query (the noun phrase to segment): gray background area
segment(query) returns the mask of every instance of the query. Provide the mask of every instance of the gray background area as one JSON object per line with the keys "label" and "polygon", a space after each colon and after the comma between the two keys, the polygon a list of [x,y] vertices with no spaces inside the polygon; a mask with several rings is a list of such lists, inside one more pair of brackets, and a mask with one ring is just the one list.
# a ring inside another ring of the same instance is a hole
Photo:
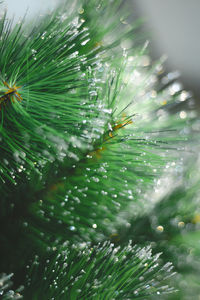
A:
{"label": "gray background area", "polygon": [[16,18],[17,19],[24,16],[26,13],[28,18],[30,18],[40,14],[42,14],[46,11],[51,10],[58,2],[58,0],[4,0],[5,6],[7,7],[8,11],[8,13],[10,17],[15,16]]}
{"label": "gray background area", "polygon": [[[128,0],[132,2],[133,14],[144,17],[146,21],[145,22],[144,29],[148,34],[150,38],[150,46],[151,56],[155,59],[165,54],[169,57],[168,58],[166,66],[168,71],[178,70],[182,73],[182,78],[185,88],[190,89],[194,92],[197,98],[199,98],[200,90],[199,78],[200,72],[200,43],[199,39],[200,19],[200,0]],[[28,17],[33,17],[53,8],[59,0],[6,0],[4,1],[8,8],[9,17],[15,15],[17,20],[21,15],[23,17],[26,12]]]}
{"label": "gray background area", "polygon": [[168,55],[167,66],[168,71],[179,70],[182,75],[182,80],[186,88],[194,91],[198,99],[200,94],[200,86],[199,82],[200,76],[200,39],[199,35],[200,25],[200,0],[132,0],[133,4],[136,9],[139,16],[143,16],[146,20],[145,31],[150,33],[151,41],[150,46],[151,50],[151,54],[154,58],[158,58],[163,54]]}

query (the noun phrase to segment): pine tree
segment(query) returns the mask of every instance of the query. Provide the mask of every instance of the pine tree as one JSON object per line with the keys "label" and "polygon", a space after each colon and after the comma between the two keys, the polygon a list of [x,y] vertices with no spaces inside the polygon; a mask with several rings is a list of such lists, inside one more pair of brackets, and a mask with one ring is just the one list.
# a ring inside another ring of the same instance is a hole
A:
{"label": "pine tree", "polygon": [[197,241],[198,237],[199,212],[197,212],[199,184],[194,178],[198,168],[198,150],[194,140],[194,133],[199,126],[192,110],[182,110],[183,101],[190,104],[190,95],[175,82],[172,74],[164,76],[162,61],[150,65],[146,44],[138,31],[140,21],[129,22],[128,7],[122,5],[122,1],[70,0],[60,4],[54,12],[39,18],[34,26],[23,21],[15,25],[7,17],[5,11],[0,20],[0,98],[1,144],[0,178],[1,262],[0,293],[3,299],[120,299],[194,299],[200,292],[197,278],[199,249]]}

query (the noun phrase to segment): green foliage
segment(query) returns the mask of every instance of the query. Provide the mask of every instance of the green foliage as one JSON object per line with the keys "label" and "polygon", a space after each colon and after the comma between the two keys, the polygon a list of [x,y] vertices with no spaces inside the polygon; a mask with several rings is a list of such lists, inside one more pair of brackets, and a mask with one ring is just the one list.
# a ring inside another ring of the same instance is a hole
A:
{"label": "green foliage", "polygon": [[[30,168],[40,169],[47,162],[52,162],[56,160],[62,161],[65,156],[72,158],[77,156],[69,151],[71,144],[71,139],[74,135],[78,137],[82,146],[79,152],[84,152],[88,147],[88,140],[94,142],[95,136],[91,134],[94,124],[87,124],[88,135],[84,138],[83,131],[85,118],[90,117],[90,121],[98,119],[99,111],[97,104],[98,90],[105,75],[101,75],[103,70],[101,65],[103,60],[112,62],[111,52],[106,48],[117,46],[122,38],[118,37],[104,45],[95,45],[107,31],[111,34],[109,27],[114,28],[112,20],[108,21],[102,30],[97,28],[90,19],[90,5],[87,9],[87,15],[77,15],[79,6],[75,6],[68,2],[53,13],[42,19],[30,30],[25,30],[22,23],[12,26],[12,22],[6,19],[6,13],[0,21],[0,58],[1,92],[4,92],[7,86],[12,87],[17,86],[17,92],[8,97],[1,98],[1,147],[3,155],[1,163],[1,179],[3,183],[6,177],[15,184],[20,171],[30,175]],[[96,11],[96,17],[101,18],[105,11],[105,6],[101,7]],[[18,103],[19,98],[17,93],[21,94],[22,101]],[[108,106],[104,102],[105,110]],[[122,35],[126,33],[122,29]],[[96,83],[100,80],[100,84]]]}
{"label": "green foliage", "polygon": [[1,274],[0,277],[0,295],[2,300],[9,300],[14,299],[12,300],[22,299],[22,295],[20,293],[23,289],[23,287],[20,288],[15,291],[9,288],[13,285],[13,281],[12,283],[11,279],[13,276],[13,274],[8,274],[10,275],[5,274]]}
{"label": "green foliage", "polygon": [[150,248],[140,248],[134,247],[130,244],[122,249],[111,244],[107,243],[93,247],[85,243],[70,246],[66,242],[61,251],[57,249],[59,253],[41,261],[38,257],[29,265],[30,271],[28,279],[28,285],[25,291],[25,295],[26,299],[37,299],[41,298],[52,299],[107,299],[125,299],[129,298],[133,299],[144,298],[154,295],[159,295],[175,291],[167,286],[162,286],[163,282],[168,278],[174,275],[171,264],[161,265],[159,262],[159,255],[152,256]]}
{"label": "green foliage", "polygon": [[[146,46],[139,46],[136,31],[138,24],[130,25],[121,9],[122,1],[66,1],[51,14],[39,19],[32,29],[23,23],[13,25],[5,15],[0,20],[0,151],[1,155],[0,172],[1,188],[0,215],[1,219],[0,256],[7,258],[1,261],[1,271],[14,274],[15,287],[25,283],[24,299],[142,299],[174,291],[166,285],[166,280],[171,283],[171,264],[162,262],[158,255],[151,255],[150,243],[156,253],[163,251],[163,261],[172,261],[184,279],[189,264],[179,267],[183,257],[187,257],[187,249],[197,235],[183,231],[182,225],[198,219],[193,213],[199,188],[198,182],[186,180],[193,177],[186,167],[185,176],[180,185],[172,189],[174,177],[181,179],[186,153],[193,145],[190,127],[194,117],[178,109],[182,90],[173,92],[173,84],[161,89],[158,94],[154,88],[156,79],[162,71],[162,64],[157,63],[151,67],[147,66]],[[5,290],[10,284],[10,278],[3,275],[2,281],[4,300],[11,294]],[[130,37],[135,43],[134,51],[124,49],[123,41],[130,44]],[[178,246],[180,242],[186,244],[180,260],[176,259],[181,251]],[[131,240],[141,246],[117,246]],[[175,285],[180,289],[182,280],[177,276]],[[106,242],[102,245],[104,240],[111,240],[115,245]],[[171,296],[180,298],[181,292]],[[199,255],[195,248],[195,258]],[[189,281],[196,276],[191,274]]]}
{"label": "green foliage", "polygon": [[[199,160],[198,156],[199,148],[192,143],[193,157],[189,157],[189,161],[177,171],[176,182],[172,176],[172,180],[166,179],[160,182],[160,192],[159,198],[153,207],[149,207],[143,216],[131,217],[130,225],[128,229],[124,226],[118,226],[118,235],[121,238],[120,243],[126,243],[127,239],[131,239],[138,244],[151,244],[155,251],[162,251],[164,261],[170,260],[179,274],[172,282],[179,292],[170,297],[166,297],[166,299],[195,299],[200,292],[200,287],[198,277],[200,265],[199,258],[200,253],[199,248],[199,224],[200,220],[199,207],[199,192],[200,188],[199,183]],[[196,128],[198,121],[192,125]],[[164,188],[166,184],[167,189]]]}

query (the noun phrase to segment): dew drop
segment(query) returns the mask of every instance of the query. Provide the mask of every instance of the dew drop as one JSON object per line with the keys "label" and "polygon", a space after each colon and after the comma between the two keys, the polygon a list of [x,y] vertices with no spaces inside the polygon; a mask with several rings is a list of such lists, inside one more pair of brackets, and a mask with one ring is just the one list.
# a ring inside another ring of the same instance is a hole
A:
{"label": "dew drop", "polygon": [[75,226],[70,226],[70,230],[73,231],[75,231],[76,227],[75,229]]}

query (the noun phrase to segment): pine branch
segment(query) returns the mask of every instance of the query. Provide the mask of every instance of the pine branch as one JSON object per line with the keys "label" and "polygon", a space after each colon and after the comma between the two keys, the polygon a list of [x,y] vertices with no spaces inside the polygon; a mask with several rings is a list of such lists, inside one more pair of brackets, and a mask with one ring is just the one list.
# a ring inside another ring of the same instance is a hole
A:
{"label": "pine branch", "polygon": [[150,247],[142,248],[133,247],[130,242],[124,249],[116,248],[111,244],[107,243],[92,247],[86,244],[80,244],[69,246],[67,242],[58,255],[49,256],[51,257],[42,261],[37,257],[29,266],[30,270],[28,278],[28,285],[25,291],[25,295],[26,299],[32,297],[32,299],[42,298],[55,299],[113,299],[123,299],[128,298],[135,299],[147,297],[154,295],[160,295],[173,292],[173,289],[167,286],[162,287],[164,281],[173,275],[171,264],[159,265],[159,255],[152,256]]}
{"label": "pine branch", "polygon": [[10,275],[5,274],[1,274],[0,277],[0,295],[2,300],[8,300],[15,299],[13,300],[22,299],[22,295],[20,294],[23,289],[23,287],[20,287],[16,292],[10,289],[13,283],[12,283],[11,279],[13,276],[13,274],[8,274]]}
{"label": "pine branch", "polygon": [[[130,218],[129,223],[129,228],[122,226],[118,223],[117,232],[115,239],[115,243],[125,244],[129,238],[139,245],[151,243],[155,252],[162,251],[163,255],[162,257],[165,262],[172,261],[175,269],[179,274],[173,281],[173,285],[180,291],[171,297],[166,297],[166,299],[194,299],[200,293],[200,287],[198,281],[198,275],[200,266],[199,257],[200,253],[198,244],[199,234],[199,192],[200,188],[199,181],[199,148],[195,140],[190,146],[193,151],[193,156],[188,158],[177,172],[176,179],[161,181],[158,187],[158,194],[159,196],[153,207],[149,207],[143,215]],[[196,128],[197,124],[195,121],[192,128]]]}
{"label": "pine branch", "polygon": [[[146,67],[145,56],[145,47],[136,47],[134,51],[120,50],[119,45],[123,46],[122,39],[128,39],[137,26],[129,26],[124,18],[120,19],[119,7],[122,1],[69,1],[44,18],[30,30],[24,28],[23,23],[13,26],[11,21],[7,20],[6,13],[0,21],[0,104],[1,136],[2,142],[0,148],[2,159],[0,163],[2,188],[1,211],[2,244],[1,257],[6,256],[6,260],[1,263],[2,270],[15,273],[15,283],[24,281],[26,263],[36,254],[41,256],[39,266],[37,259],[32,263],[29,278],[29,287],[23,292],[27,299],[72,297],[70,299],[110,299],[141,298],[166,292],[174,291],[163,284],[164,273],[171,274],[171,264],[157,265],[158,256],[152,256],[149,249],[127,246],[121,250],[109,244],[95,246],[98,241],[111,240],[116,244],[123,243],[130,233],[134,241],[146,244],[148,232],[157,243],[158,249],[162,245],[151,229],[140,236],[144,226],[150,223],[149,213],[156,212],[160,224],[167,221],[161,214],[166,207],[144,196],[147,191],[155,189],[162,174],[172,177],[170,173],[165,171],[170,166],[182,166],[188,139],[191,118],[185,113],[168,114],[179,99],[179,94],[172,94],[170,89],[161,90],[159,94],[152,90],[161,65],[156,64],[151,68]],[[127,227],[131,229],[123,240]],[[67,240],[67,242],[60,251],[60,245]],[[130,225],[134,225],[134,233]]]}
{"label": "pine branch", "polygon": [[[125,31],[111,43],[99,46],[95,46],[96,40],[107,33],[111,34],[111,30],[115,25],[111,19],[106,25],[97,29],[89,16],[93,12],[94,2],[87,9],[87,14],[84,14],[85,19],[77,14],[77,6],[65,3],[64,8],[60,7],[51,15],[41,20],[39,25],[24,33],[23,24],[18,24],[12,27],[12,22],[7,19],[5,13],[0,23],[0,34],[1,38],[0,49],[0,65],[1,81],[0,92],[4,92],[0,98],[1,110],[1,129],[2,143],[1,147],[3,155],[1,166],[2,171],[1,180],[5,182],[6,178],[15,183],[20,171],[29,175],[30,169],[34,168],[38,171],[46,162],[54,161],[56,156],[59,161],[68,155],[68,147],[70,147],[70,138],[75,135],[81,136],[80,128],[87,115],[93,116],[98,115],[99,109],[91,104],[96,102],[97,90],[101,87],[94,81],[103,80],[101,64],[102,60],[112,62],[112,53],[107,49],[118,45]],[[105,11],[105,5],[95,12],[100,22]],[[68,157],[77,157],[72,153]],[[79,141],[85,144],[83,138]],[[19,104],[16,100],[21,100]],[[83,105],[83,110],[79,108]]]}

